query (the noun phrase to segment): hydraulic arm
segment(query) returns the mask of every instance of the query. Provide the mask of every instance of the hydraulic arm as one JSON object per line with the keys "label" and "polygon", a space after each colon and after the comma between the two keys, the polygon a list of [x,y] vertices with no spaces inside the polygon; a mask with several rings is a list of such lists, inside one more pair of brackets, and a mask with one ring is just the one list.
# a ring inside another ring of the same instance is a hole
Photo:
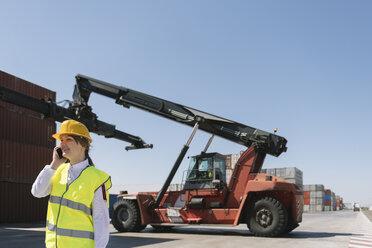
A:
{"label": "hydraulic arm", "polygon": [[260,147],[263,152],[274,156],[278,156],[287,149],[286,146],[287,140],[283,137],[251,127],[195,109],[136,91],[126,88],[118,86],[79,74],[76,77],[76,83],[73,98],[74,98],[73,107],[79,112],[83,112],[90,109],[88,103],[90,94],[93,92],[115,99],[116,103],[128,108],[133,106],[181,123],[194,127],[197,121],[200,130],[202,130],[248,147],[252,145]]}
{"label": "hydraulic arm", "polygon": [[114,138],[131,143],[131,146],[126,147],[126,150],[144,148],[151,148],[152,144],[146,144],[140,137],[129,134],[116,129],[115,126],[102,121],[98,120],[96,115],[88,107],[79,112],[77,109],[72,106],[65,108],[60,106],[48,99],[37,99],[12,90],[4,87],[0,86],[0,99],[7,102],[32,110],[41,113],[42,117],[51,119],[55,121],[62,122],[68,119],[73,119],[84,123],[90,131],[108,138]]}

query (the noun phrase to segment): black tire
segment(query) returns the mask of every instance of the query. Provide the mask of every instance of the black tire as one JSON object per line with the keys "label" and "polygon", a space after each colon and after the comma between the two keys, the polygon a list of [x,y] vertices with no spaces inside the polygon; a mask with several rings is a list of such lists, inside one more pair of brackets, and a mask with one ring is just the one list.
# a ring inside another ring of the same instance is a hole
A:
{"label": "black tire", "polygon": [[288,223],[286,228],[283,232],[283,234],[287,234],[289,233],[299,226],[299,224],[294,222],[292,217],[290,216],[288,216]]}
{"label": "black tire", "polygon": [[116,230],[120,232],[138,232],[145,228],[145,226],[141,225],[141,220],[140,213],[137,202],[133,200],[124,199],[120,199],[113,205],[112,222],[112,223]]}
{"label": "black tire", "polygon": [[255,236],[266,237],[272,237],[277,236],[281,234],[286,230],[288,221],[288,216],[287,211],[283,204],[275,198],[269,197],[265,197],[255,202],[253,209],[250,210],[246,218],[247,225],[249,229]]}
{"label": "black tire", "polygon": [[287,234],[291,232],[300,225],[296,223],[297,224],[288,225],[288,226],[284,232],[283,233],[283,234]]}

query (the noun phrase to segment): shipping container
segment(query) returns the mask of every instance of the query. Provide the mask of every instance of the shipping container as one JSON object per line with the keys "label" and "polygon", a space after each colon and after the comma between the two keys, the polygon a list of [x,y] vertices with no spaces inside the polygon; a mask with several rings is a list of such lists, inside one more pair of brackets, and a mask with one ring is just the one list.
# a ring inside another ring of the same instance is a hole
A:
{"label": "shipping container", "polygon": [[184,184],[170,184],[168,188],[168,191],[179,191],[183,190],[184,186]]}
{"label": "shipping container", "polygon": [[325,199],[324,198],[324,191],[310,191],[310,197],[312,198],[316,198],[314,197],[319,198]]}
{"label": "shipping container", "polygon": [[309,212],[310,210],[310,205],[304,205],[303,211],[305,212]]}
{"label": "shipping container", "polygon": [[324,194],[324,185],[320,184],[315,184],[315,190],[318,191],[322,191]]}
{"label": "shipping container", "polygon": [[32,114],[27,114],[19,108],[15,109],[8,106],[5,106],[3,101],[0,101],[0,128],[1,126],[0,135],[0,139],[14,141],[19,143],[36,145],[34,146],[49,147],[55,145],[55,140],[50,136],[55,133],[55,126],[54,122],[49,121],[45,120],[41,120],[40,115]]}
{"label": "shipping container", "polygon": [[304,193],[304,202],[307,197],[307,201],[309,204],[309,210],[310,212],[317,211],[322,211],[326,208],[324,208],[325,204],[325,195],[324,186],[319,184],[313,184],[309,185],[303,185]]}
{"label": "shipping container", "polygon": [[311,184],[309,185],[304,185],[304,190],[309,191],[324,191],[324,186],[321,184]]}
{"label": "shipping container", "polygon": [[303,176],[303,172],[295,167],[288,167],[286,168],[277,168],[275,169],[276,173],[276,176],[283,178],[302,178]]}
{"label": "shipping container", "polygon": [[233,170],[230,168],[226,168],[226,183],[229,184]]}
{"label": "shipping container", "polygon": [[[43,120],[40,114],[36,112],[4,102],[0,100],[0,207],[0,222],[25,222],[30,221],[45,220],[47,203],[47,198],[39,199],[32,196],[30,191],[32,184],[43,167],[51,161],[52,153],[54,147],[57,142],[50,136],[57,131],[55,122],[48,120]],[[4,72],[0,71],[0,85],[33,97],[40,99],[50,99],[55,101],[55,92],[46,89],[13,76]]]}
{"label": "shipping container", "polygon": [[14,182],[6,182],[2,180],[0,183],[0,210],[0,223],[23,222],[43,221],[46,220],[46,216],[48,197],[38,199],[32,196],[31,191],[30,193],[31,187],[30,183]]}
{"label": "shipping container", "polygon": [[238,159],[235,159],[235,161],[232,157],[231,162],[231,167],[232,169],[235,168],[235,167],[237,163]]}
{"label": "shipping container", "polygon": [[340,207],[339,205],[340,210],[343,210],[344,208],[343,198],[341,196],[340,198]]}
{"label": "shipping container", "polygon": [[323,198],[310,198],[310,205],[324,205],[324,201]]}
{"label": "shipping container", "polygon": [[272,175],[276,176],[276,169],[274,168],[270,168],[272,169],[267,169],[267,173],[268,175]]}
{"label": "shipping container", "polygon": [[320,204],[321,205],[309,205],[310,212],[314,212],[323,211],[324,206]]}
{"label": "shipping container", "polygon": [[310,199],[310,191],[304,191],[304,199]]}
{"label": "shipping container", "polygon": [[225,155],[226,159],[225,158],[226,162],[226,167],[228,168],[232,168],[232,170],[235,166],[241,155],[240,153],[236,154],[229,154]]}
{"label": "shipping container", "polygon": [[332,211],[331,206],[327,205],[324,206],[324,211]]}
{"label": "shipping container", "polygon": [[296,179],[288,178],[284,178],[285,180],[293,184],[296,184],[299,188],[303,188],[302,187],[303,182],[302,179],[300,179],[294,178]]}
{"label": "shipping container", "polygon": [[231,162],[231,154],[225,155],[226,159],[225,158],[226,164],[226,168],[231,168],[232,167]]}
{"label": "shipping container", "polygon": [[303,174],[301,170],[300,170],[295,167],[287,167],[285,168],[274,168],[262,169],[261,172],[262,173],[279,177],[286,180],[291,183],[296,184],[301,190],[303,187]]}
{"label": "shipping container", "polygon": [[334,192],[332,192],[331,195],[331,205],[332,211],[336,211],[336,196]]}

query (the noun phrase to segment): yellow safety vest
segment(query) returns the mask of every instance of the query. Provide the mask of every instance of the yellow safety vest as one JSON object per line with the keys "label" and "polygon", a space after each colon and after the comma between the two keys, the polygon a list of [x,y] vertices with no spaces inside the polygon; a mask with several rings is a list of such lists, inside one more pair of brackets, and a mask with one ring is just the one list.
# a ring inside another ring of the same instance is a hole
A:
{"label": "yellow safety vest", "polygon": [[90,166],[84,169],[79,176],[69,186],[67,183],[69,164],[65,163],[60,166],[55,174],[52,178],[52,188],[48,205],[46,235],[45,242],[47,247],[57,247],[61,248],[68,247],[81,248],[94,247],[94,232],[92,210],[92,204],[96,190],[101,190],[103,185],[106,190],[106,196],[108,199],[108,189],[111,188],[111,180],[110,176],[94,167]]}

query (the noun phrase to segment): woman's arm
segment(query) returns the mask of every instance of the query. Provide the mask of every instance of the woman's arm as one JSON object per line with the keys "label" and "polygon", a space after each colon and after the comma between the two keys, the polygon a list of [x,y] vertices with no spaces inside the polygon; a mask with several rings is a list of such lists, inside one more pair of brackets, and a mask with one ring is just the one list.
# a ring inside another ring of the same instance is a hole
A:
{"label": "woman's arm", "polygon": [[50,165],[46,165],[42,171],[39,174],[32,186],[31,192],[34,197],[41,198],[47,196],[50,194],[52,185],[51,180],[56,170],[50,168]]}
{"label": "woman's arm", "polygon": [[99,188],[95,193],[93,201],[93,218],[94,232],[95,248],[103,248],[107,246],[109,239],[109,215],[107,203],[107,198],[105,201],[101,188]]}

